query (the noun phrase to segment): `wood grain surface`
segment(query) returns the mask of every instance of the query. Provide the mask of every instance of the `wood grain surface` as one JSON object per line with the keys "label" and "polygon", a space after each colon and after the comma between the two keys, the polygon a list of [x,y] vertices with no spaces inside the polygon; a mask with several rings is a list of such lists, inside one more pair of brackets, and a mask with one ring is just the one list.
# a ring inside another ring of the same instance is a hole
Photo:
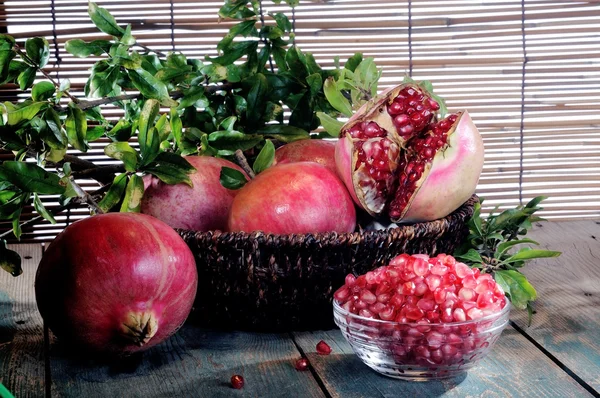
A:
{"label": "wood grain surface", "polygon": [[531,327],[527,327],[526,313],[513,311],[512,318],[520,328],[598,392],[600,392],[600,221],[578,221],[576,222],[546,222],[536,225],[530,236],[545,248],[562,251],[562,255],[558,258],[534,260],[525,268],[524,272],[538,292],[538,299],[535,303],[535,313]]}
{"label": "wood grain surface", "polygon": [[23,274],[17,277],[12,276],[3,270],[0,270],[0,382],[17,397],[38,397],[44,395],[45,368],[44,363],[44,342],[43,323],[35,302],[34,287],[35,273],[42,254],[42,248],[40,244],[30,244],[26,245],[9,245],[10,249],[18,252],[22,257]]}
{"label": "wood grain surface", "polygon": [[[380,375],[363,364],[339,331],[294,333],[295,340],[305,353],[332,397],[352,398],[401,397],[544,397],[552,398],[559,397],[583,398],[591,395],[537,349],[513,328],[507,327],[491,353],[476,366],[468,371],[466,377],[460,376],[456,378],[439,381],[419,382],[400,381]],[[321,340],[325,341],[334,349],[330,355],[324,356],[316,354],[316,344]]]}

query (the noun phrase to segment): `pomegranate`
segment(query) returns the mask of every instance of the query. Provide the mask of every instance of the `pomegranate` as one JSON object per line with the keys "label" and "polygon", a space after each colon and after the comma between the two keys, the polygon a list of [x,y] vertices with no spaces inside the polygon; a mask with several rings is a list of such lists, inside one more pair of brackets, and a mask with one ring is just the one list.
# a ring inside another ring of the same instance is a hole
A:
{"label": "pomegranate", "polygon": [[453,114],[438,122],[435,115],[440,106],[422,87],[408,82],[388,91],[361,108],[342,128],[335,155],[338,173],[350,191],[355,202],[373,217],[387,212],[393,222],[406,222],[429,221],[443,217],[455,210],[474,193],[483,165],[483,144],[480,134],[466,111]]}
{"label": "pomegranate", "polygon": [[336,175],[324,166],[313,162],[299,162],[274,166],[264,171],[243,187],[233,201],[228,224],[230,231],[243,231],[248,232],[260,230],[266,233],[278,234],[336,232],[342,233],[354,231],[356,224],[355,208],[346,188]]}
{"label": "pomegranate", "polygon": [[508,305],[503,291],[490,274],[482,274],[478,270],[456,261],[452,256],[441,254],[432,259],[425,255],[412,255],[403,254],[391,260],[388,266],[383,266],[358,277],[348,275],[343,286],[334,293],[334,299],[346,312],[361,316],[347,322],[360,322],[367,334],[378,341],[386,341],[384,349],[395,351],[396,360],[402,363],[413,363],[426,366],[457,364],[472,356],[474,352],[486,348],[490,343],[491,334],[488,330],[493,321],[489,318],[502,312]]}
{"label": "pomegranate", "polygon": [[237,191],[224,188],[220,182],[220,173],[223,166],[243,171],[239,166],[227,160],[208,156],[190,156],[184,158],[198,170],[189,176],[193,184],[193,188],[183,183],[172,185],[164,183],[154,176],[145,176],[145,191],[141,206],[141,212],[157,218],[174,228],[179,228],[197,231],[218,230],[226,230],[228,214]]}
{"label": "pomegranate", "polygon": [[44,321],[58,338],[71,342],[88,350],[110,355],[127,355],[149,348],[163,341],[177,331],[190,313],[195,296],[198,280],[194,257],[187,245],[173,229],[161,221],[146,215],[134,213],[107,213],[80,220],[69,226],[51,243],[45,252],[37,271],[35,283],[36,301]]}
{"label": "pomegranate", "polygon": [[335,141],[329,141],[317,139],[295,141],[278,148],[275,153],[275,159],[274,164],[282,164],[303,161],[309,161],[316,162],[325,166],[337,175],[337,169],[335,161]]}

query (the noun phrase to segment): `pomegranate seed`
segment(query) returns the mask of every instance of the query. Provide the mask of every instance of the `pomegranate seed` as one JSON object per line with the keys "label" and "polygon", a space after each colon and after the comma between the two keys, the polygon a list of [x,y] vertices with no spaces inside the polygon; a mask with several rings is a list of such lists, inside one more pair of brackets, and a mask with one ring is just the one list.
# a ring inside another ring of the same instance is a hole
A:
{"label": "pomegranate seed", "polygon": [[463,288],[459,290],[458,297],[463,300],[472,300],[475,298],[476,294],[477,293],[473,290],[468,288]]}
{"label": "pomegranate seed", "polygon": [[429,99],[428,102],[429,107],[433,110],[436,111],[440,109],[440,106],[438,102],[432,99]]}
{"label": "pomegranate seed", "polygon": [[405,114],[400,114],[396,116],[395,116],[393,120],[394,125],[399,128],[404,126],[408,124],[410,122],[410,118]]}
{"label": "pomegranate seed", "polygon": [[359,294],[359,299],[368,304],[374,304],[377,300],[377,296],[373,293],[370,291],[366,289],[365,289]]}
{"label": "pomegranate seed", "polygon": [[418,301],[417,305],[421,310],[425,311],[429,311],[433,310],[436,306],[436,305],[435,301],[428,299],[422,299]]}
{"label": "pomegranate seed", "polygon": [[350,291],[346,286],[342,286],[341,288],[337,290],[334,294],[334,297],[337,301],[342,303],[347,301],[347,300],[350,296]]}
{"label": "pomegranate seed", "polygon": [[362,309],[359,311],[359,315],[366,318],[374,318],[374,313],[367,309]]}
{"label": "pomegranate seed", "polygon": [[415,274],[419,276],[424,276],[428,274],[429,272],[429,264],[428,264],[426,259],[418,258],[413,262],[413,269]]}
{"label": "pomegranate seed", "polygon": [[348,274],[345,278],[345,284],[349,287],[353,286],[356,280],[356,277],[352,274]]}
{"label": "pomegranate seed", "polygon": [[316,346],[317,353],[321,355],[328,355],[330,354],[332,350],[330,346],[325,342],[322,340],[318,342]]}
{"label": "pomegranate seed", "polygon": [[235,389],[241,389],[243,388],[245,383],[244,378],[240,375],[233,375],[231,378],[231,386]]}
{"label": "pomegranate seed", "polygon": [[308,370],[308,359],[304,358],[301,358],[296,361],[295,369],[300,371],[303,372],[303,371]]}
{"label": "pomegranate seed", "polygon": [[385,306],[386,308],[378,313],[380,318],[380,319],[389,321],[393,319],[394,319],[395,313],[395,311],[393,307],[391,306]]}
{"label": "pomegranate seed", "polygon": [[466,276],[470,276],[474,275],[472,269],[465,264],[463,263],[457,263],[455,266],[455,271],[457,276],[462,279],[466,277]]}
{"label": "pomegranate seed", "polygon": [[359,299],[355,301],[354,306],[359,310],[365,309],[368,308],[369,305],[365,302]]}
{"label": "pomegranate seed", "polygon": [[455,321],[460,322],[464,322],[466,319],[466,315],[463,309],[461,308],[456,308],[453,313],[453,317]]}

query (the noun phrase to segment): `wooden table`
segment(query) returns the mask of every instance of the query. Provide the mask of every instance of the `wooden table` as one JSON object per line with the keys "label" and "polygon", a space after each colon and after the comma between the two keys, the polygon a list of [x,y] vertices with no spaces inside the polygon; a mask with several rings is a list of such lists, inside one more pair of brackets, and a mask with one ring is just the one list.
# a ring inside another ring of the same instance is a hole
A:
{"label": "wooden table", "polygon": [[[204,397],[435,397],[439,396],[460,397],[600,397],[600,221],[577,221],[573,222],[548,222],[536,226],[530,235],[547,248],[564,252],[558,259],[540,260],[527,266],[526,272],[539,294],[533,324],[527,328],[525,312],[513,310],[510,324],[489,356],[463,378],[421,383],[399,381],[381,376],[367,368],[352,352],[338,330],[282,334],[267,334],[236,332],[220,332],[187,325],[168,341],[150,350],[141,359],[115,364],[100,363],[68,353],[44,327],[34,299],[33,284],[36,266],[42,254],[41,244],[12,245],[24,258],[24,274],[17,278],[0,272],[0,381],[18,397]],[[247,382],[243,390],[234,390],[228,385],[232,374],[242,374]],[[303,354],[307,356],[312,366],[310,372],[295,371],[294,362]],[[317,356],[315,346],[322,338],[334,348],[330,356]]]}

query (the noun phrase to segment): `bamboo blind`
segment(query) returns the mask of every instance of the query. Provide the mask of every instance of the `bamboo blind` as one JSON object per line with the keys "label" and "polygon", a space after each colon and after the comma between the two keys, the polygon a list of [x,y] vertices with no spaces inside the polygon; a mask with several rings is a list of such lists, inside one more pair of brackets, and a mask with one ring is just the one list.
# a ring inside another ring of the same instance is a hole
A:
{"label": "bamboo blind", "polygon": [[[513,207],[538,195],[549,196],[540,215],[553,220],[600,217],[600,1],[501,0],[463,1],[390,1],[352,0],[302,1],[294,12],[286,5],[264,0],[265,12],[284,12],[294,21],[297,43],[303,51],[312,52],[323,67],[333,67],[335,55],[343,61],[357,51],[375,58],[377,65],[384,69],[379,90],[399,83],[407,73],[417,80],[431,80],[451,111],[468,109],[483,135],[486,151],[485,163],[477,193],[486,199],[484,209]],[[192,58],[216,55],[216,44],[233,24],[216,17],[222,1],[165,0],[97,0],[99,5],[108,9],[120,24],[130,23],[139,42],[160,52],[179,51]],[[6,1],[0,7],[0,28],[19,39],[44,35],[51,44],[52,57],[46,69],[58,79],[70,78],[74,95],[81,96],[88,71],[95,58],[76,59],[64,50],[64,41],[74,38],[90,40],[106,37],[94,28],[87,15],[87,0],[30,0],[26,1]],[[67,224],[88,214],[84,208],[61,214],[58,225],[43,223],[24,230],[23,240],[50,239]],[[95,161],[106,161],[100,144],[95,144],[84,158]],[[1,101],[14,100],[20,93],[13,85],[0,89]],[[90,189],[98,188],[93,182],[81,182]],[[45,197],[47,203],[57,205],[55,197]],[[25,216],[36,216],[33,210]]]}

